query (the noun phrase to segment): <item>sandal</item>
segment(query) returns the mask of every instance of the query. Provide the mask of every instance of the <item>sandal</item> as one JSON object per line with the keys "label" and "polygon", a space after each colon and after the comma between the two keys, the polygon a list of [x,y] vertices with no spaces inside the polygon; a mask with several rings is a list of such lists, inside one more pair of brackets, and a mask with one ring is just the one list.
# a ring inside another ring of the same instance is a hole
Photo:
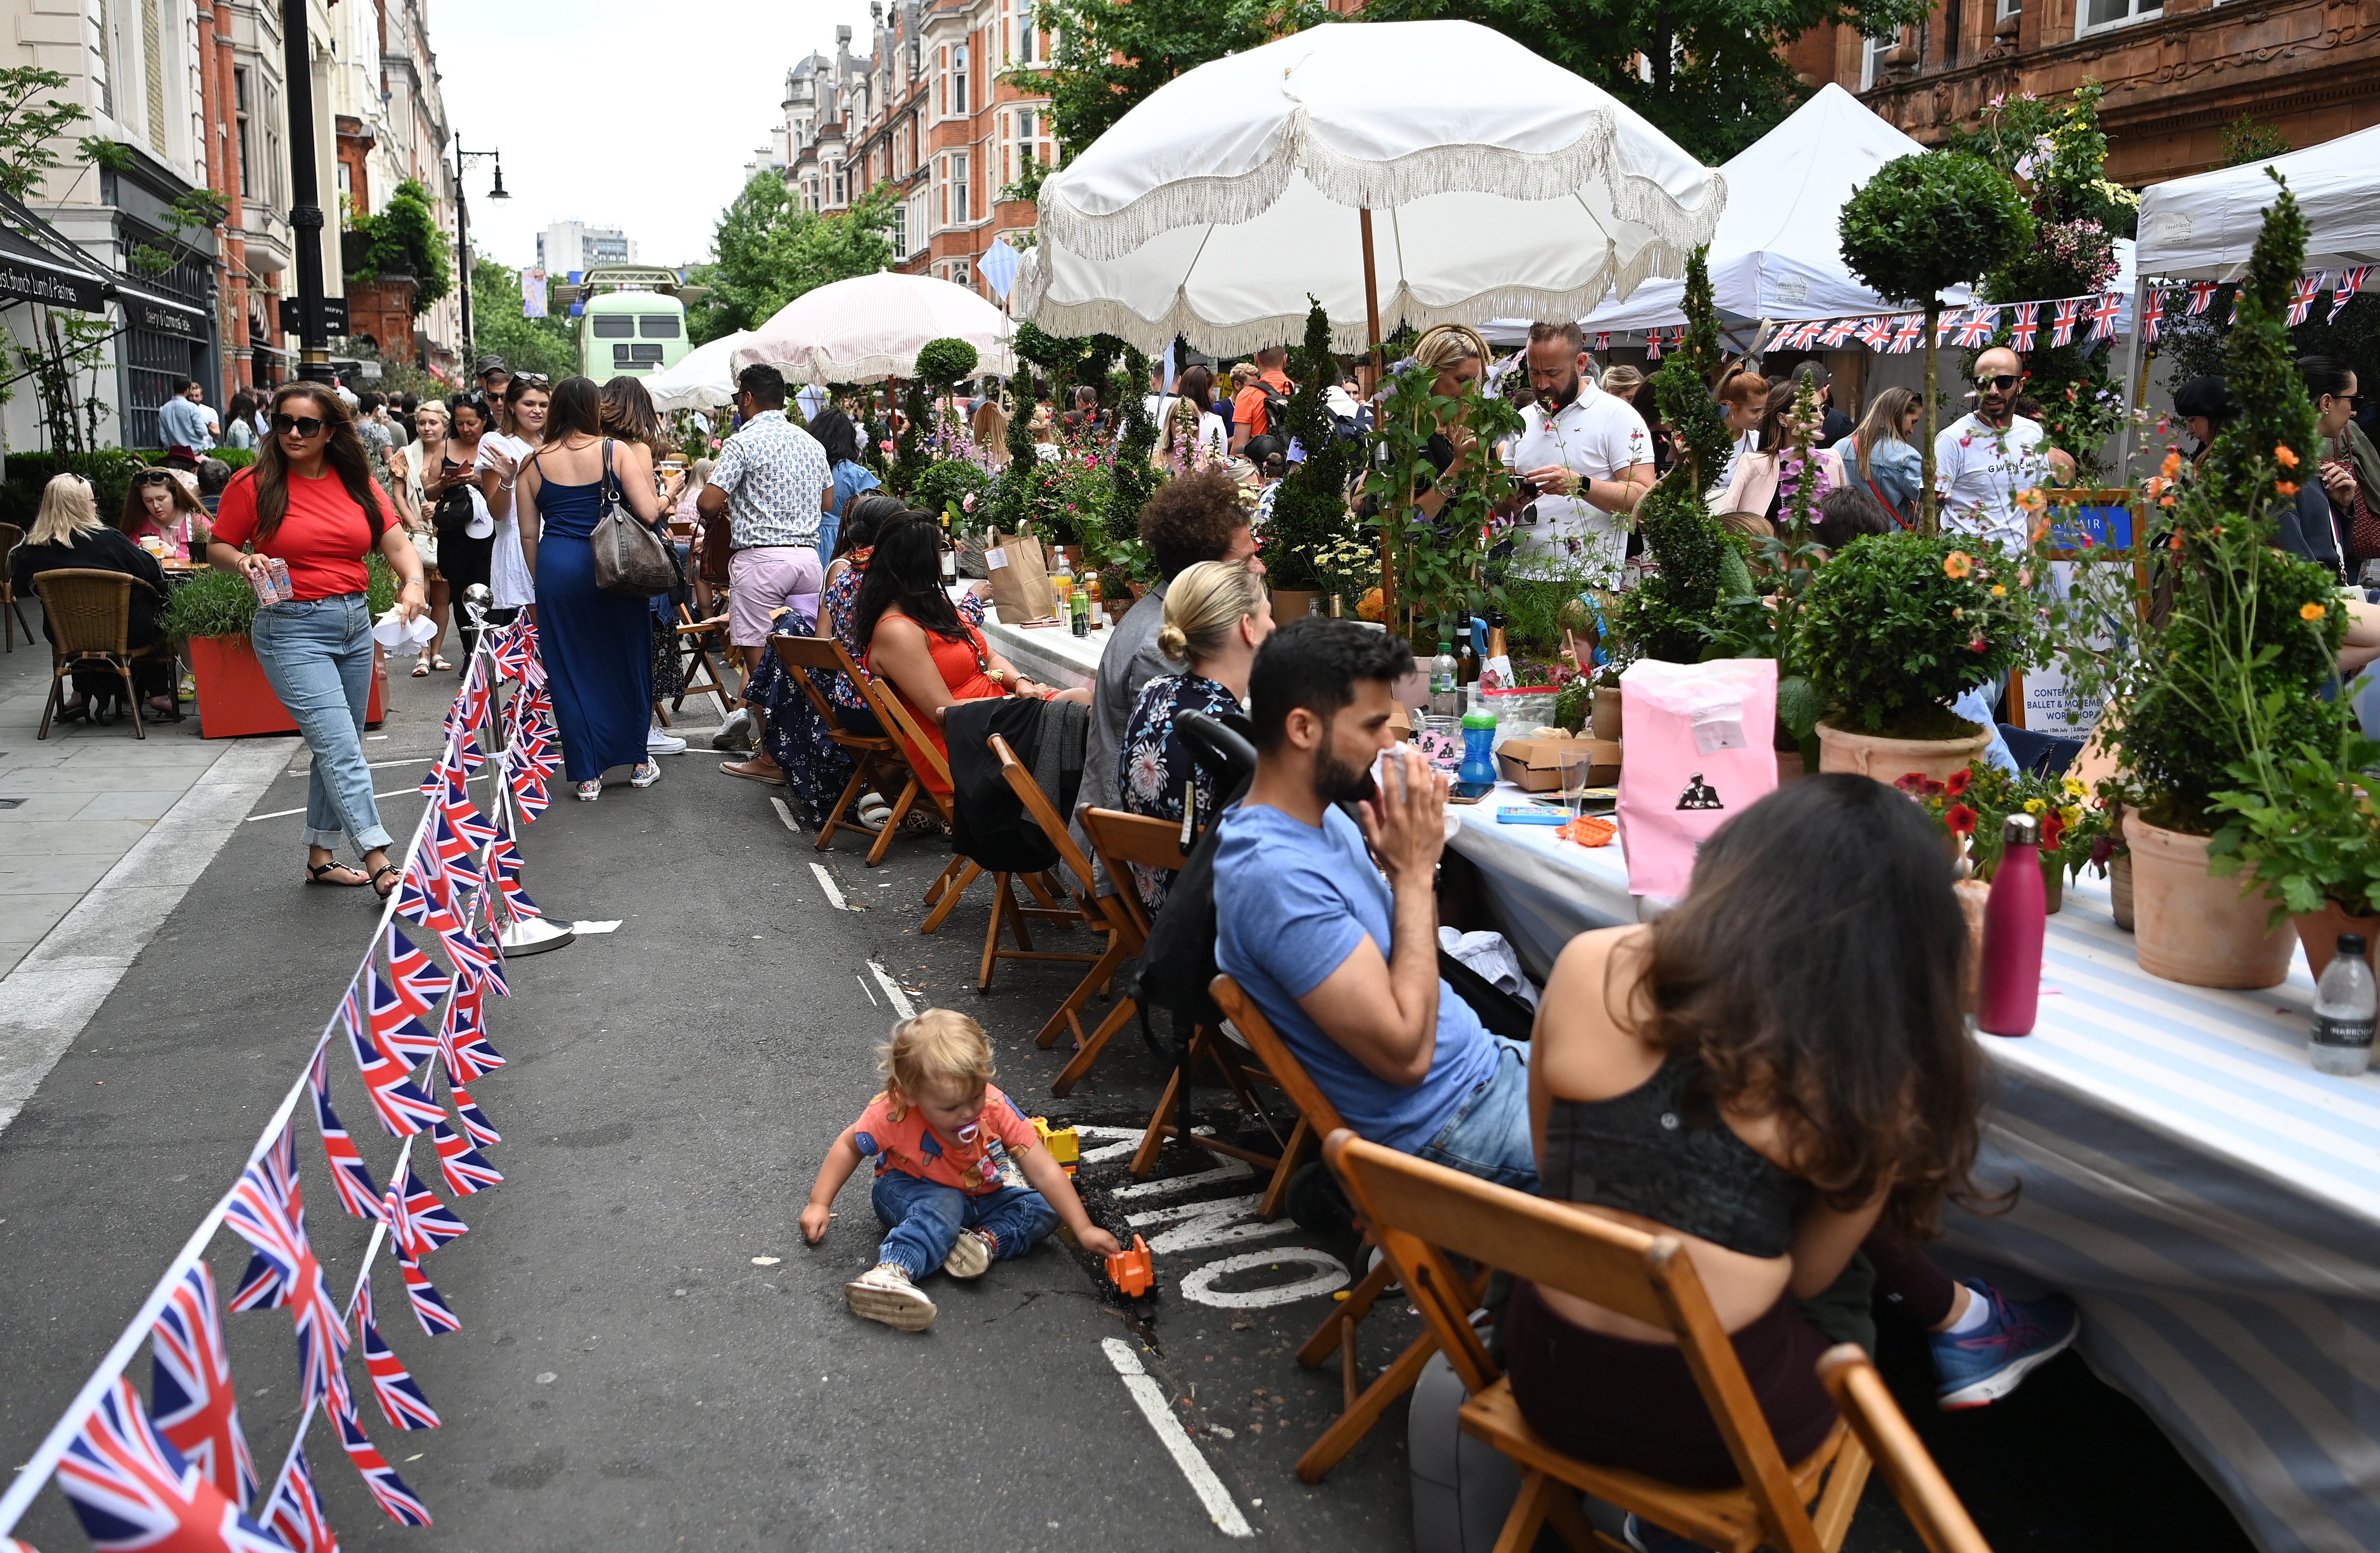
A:
{"label": "sandal", "polygon": [[433,655],[430,662],[430,667],[436,672],[453,672],[454,665],[440,656]]}
{"label": "sandal", "polygon": [[[382,867],[372,871],[369,877],[378,897],[385,902],[394,892],[401,876],[397,867],[392,863],[384,863]],[[379,882],[383,876],[389,876],[390,883],[382,889]]]}
{"label": "sandal", "polygon": [[428,660],[417,661],[416,666],[410,671],[410,677],[427,677],[431,671],[431,667]]}
{"label": "sandal", "polygon": [[[308,886],[351,888],[362,887],[371,881],[360,869],[334,859],[319,865],[307,865]],[[351,879],[332,879],[324,876],[342,869],[357,877]]]}

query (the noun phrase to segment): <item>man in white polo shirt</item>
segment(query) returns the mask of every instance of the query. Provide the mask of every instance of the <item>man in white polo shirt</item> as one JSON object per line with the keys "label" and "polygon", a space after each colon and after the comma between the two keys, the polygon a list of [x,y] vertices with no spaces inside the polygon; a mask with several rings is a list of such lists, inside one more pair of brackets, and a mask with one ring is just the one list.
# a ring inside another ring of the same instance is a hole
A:
{"label": "man in white polo shirt", "polygon": [[1516,560],[1585,561],[1615,579],[1624,560],[1629,515],[1655,482],[1652,443],[1645,423],[1630,403],[1601,391],[1592,380],[1593,363],[1575,322],[1537,323],[1532,324],[1526,358],[1536,402],[1524,410],[1524,431],[1508,454],[1508,464],[1536,491],[1534,499],[1524,491],[1522,524],[1514,529]]}
{"label": "man in white polo shirt", "polygon": [[1936,439],[1937,484],[1941,528],[2022,549],[2030,540],[2030,521],[2016,501],[2017,493],[2072,477],[2072,461],[2063,451],[2043,447],[2045,431],[2038,422],[2013,413],[2024,382],[2021,359],[2013,349],[1999,346],[1983,352],[1975,363],[1976,408],[1941,430]]}

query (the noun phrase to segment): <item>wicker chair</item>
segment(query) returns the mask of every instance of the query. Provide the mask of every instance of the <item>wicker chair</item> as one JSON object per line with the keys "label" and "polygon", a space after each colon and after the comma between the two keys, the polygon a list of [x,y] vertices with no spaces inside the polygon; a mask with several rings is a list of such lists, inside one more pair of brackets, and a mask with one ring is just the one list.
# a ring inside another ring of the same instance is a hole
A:
{"label": "wicker chair", "polygon": [[30,646],[34,639],[34,634],[21,613],[21,605],[13,592],[11,581],[11,566],[14,551],[23,540],[24,530],[15,524],[0,524],[0,642],[5,642],[6,650],[13,653],[13,637],[17,629],[24,629]]}
{"label": "wicker chair", "polygon": [[149,584],[126,573],[101,569],[67,568],[41,573],[33,581],[53,637],[54,679],[37,738],[45,739],[55,714],[63,703],[64,686],[78,668],[111,670],[122,679],[138,739],[146,737],[133,668],[139,661],[173,653],[171,638],[162,636],[156,643],[136,651],[128,646],[131,588]]}

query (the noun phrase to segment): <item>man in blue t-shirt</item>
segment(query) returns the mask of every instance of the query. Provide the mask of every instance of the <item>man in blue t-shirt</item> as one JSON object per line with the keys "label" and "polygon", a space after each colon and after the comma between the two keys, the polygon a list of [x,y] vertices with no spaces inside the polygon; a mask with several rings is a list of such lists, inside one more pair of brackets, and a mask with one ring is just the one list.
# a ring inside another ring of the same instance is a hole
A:
{"label": "man in blue t-shirt", "polygon": [[[1411,751],[1390,757],[1383,786],[1370,773],[1375,756],[1392,747],[1393,683],[1413,668],[1404,642],[1351,622],[1305,617],[1281,627],[1257,653],[1249,684],[1259,766],[1245,799],[1222,816],[1215,868],[1219,967],[1245,989],[1351,1127],[1368,1139],[1502,1184],[1534,1191],[1537,1178],[1528,1119],[1526,1048],[1493,1035],[1438,974],[1435,868],[1444,844],[1445,780]],[[1353,800],[1362,825],[1336,806]]]}

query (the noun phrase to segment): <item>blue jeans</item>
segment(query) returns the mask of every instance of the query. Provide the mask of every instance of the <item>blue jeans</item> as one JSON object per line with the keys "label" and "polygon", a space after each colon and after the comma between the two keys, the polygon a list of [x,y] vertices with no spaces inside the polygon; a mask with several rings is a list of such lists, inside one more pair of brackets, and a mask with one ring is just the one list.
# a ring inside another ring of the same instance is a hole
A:
{"label": "blue jeans", "polygon": [[891,1231],[882,1244],[878,1261],[899,1264],[916,1280],[941,1268],[963,1231],[980,1228],[995,1236],[999,1260],[1022,1256],[1056,1226],[1057,1214],[1041,1195],[1028,1187],[1008,1186],[976,1196],[892,1169],[876,1176],[870,1201],[879,1219]]}
{"label": "blue jeans", "polygon": [[1530,1122],[1528,1099],[1528,1048],[1524,1044],[1490,1035],[1498,1049],[1497,1065],[1489,1076],[1478,1085],[1438,1134],[1415,1152],[1418,1157],[1494,1183],[1535,1194],[1538,1182]]}
{"label": "blue jeans", "polygon": [[271,687],[297,722],[311,752],[306,825],[308,845],[333,848],[345,833],[361,854],[390,846],[393,838],[381,822],[361,745],[374,667],[370,616],[364,594],[355,593],[259,608],[249,638]]}

